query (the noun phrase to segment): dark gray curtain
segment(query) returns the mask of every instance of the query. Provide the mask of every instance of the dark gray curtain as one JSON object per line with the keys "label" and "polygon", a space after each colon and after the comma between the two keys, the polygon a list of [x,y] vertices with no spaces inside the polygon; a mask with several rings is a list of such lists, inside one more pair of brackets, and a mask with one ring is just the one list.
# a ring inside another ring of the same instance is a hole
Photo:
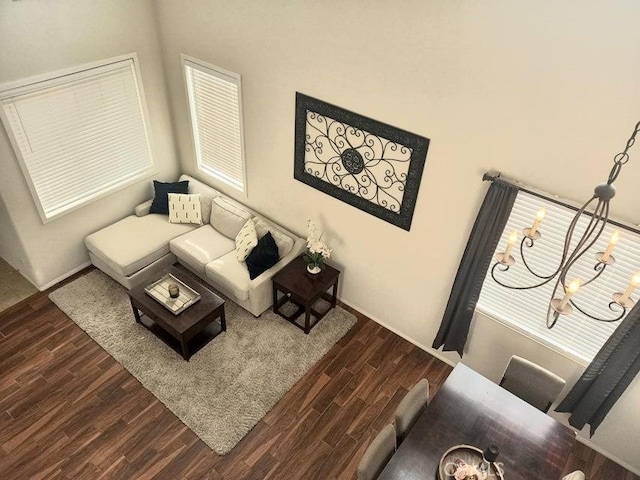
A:
{"label": "dark gray curtain", "polygon": [[588,422],[590,426],[590,432],[592,436],[604,418],[640,370],[640,302],[637,302],[602,348],[577,382],[555,410],[559,412],[570,412],[569,424],[581,430]]}
{"label": "dark gray curtain", "polygon": [[442,346],[444,351],[456,351],[462,356],[470,325],[483,283],[492,259],[493,255],[511,212],[518,191],[517,187],[497,179],[490,186],[484,200],[475,222],[464,252],[450,295],[440,328],[432,345],[436,350]]}

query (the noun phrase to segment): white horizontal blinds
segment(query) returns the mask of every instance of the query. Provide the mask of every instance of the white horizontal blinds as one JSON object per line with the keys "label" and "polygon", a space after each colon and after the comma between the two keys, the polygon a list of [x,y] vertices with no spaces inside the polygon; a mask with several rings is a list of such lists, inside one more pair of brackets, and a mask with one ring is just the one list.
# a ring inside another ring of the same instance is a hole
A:
{"label": "white horizontal blinds", "polygon": [[185,60],[185,70],[198,167],[207,173],[244,192],[244,172],[243,145],[241,117],[240,78]]}
{"label": "white horizontal blinds", "polygon": [[[561,315],[553,329],[546,328],[546,315],[555,280],[542,287],[528,290],[510,290],[499,285],[491,278],[491,267],[484,282],[478,305],[478,309],[499,320],[525,331],[546,343],[586,361],[590,361],[615,329],[620,322],[608,323],[592,320],[575,309],[571,315]],[[519,192],[510,217],[497,248],[496,253],[504,252],[508,237],[515,229],[518,233],[518,239],[512,253],[517,263],[506,272],[495,271],[496,277],[505,284],[516,286],[533,285],[542,281],[529,273],[523,264],[519,246],[523,236],[522,230],[532,226],[536,214],[541,207],[546,207],[546,214],[539,227],[542,237],[530,248],[524,248],[524,254],[531,269],[540,275],[549,275],[558,268],[565,236],[568,227],[575,214],[574,210],[523,192]],[[579,289],[572,299],[580,308],[597,317],[611,319],[616,318],[621,310],[609,310],[613,292],[624,292],[632,276],[640,270],[640,235],[608,224],[598,242],[575,264],[567,278],[568,283],[577,277],[584,282],[594,277],[595,253],[605,251],[613,231],[620,230],[620,239],[612,254],[616,260],[615,264],[606,268],[604,273],[594,282]],[[576,228],[573,247],[585,229],[590,217],[584,215]],[[564,293],[561,286],[555,297],[562,297]],[[637,299],[640,289],[632,298]]]}
{"label": "white horizontal blinds", "polygon": [[104,66],[36,83],[20,89],[18,94],[2,98],[2,105],[25,169],[37,198],[44,219],[50,219],[87,202],[138,177],[150,173],[153,166],[146,131],[142,107],[132,58]]}

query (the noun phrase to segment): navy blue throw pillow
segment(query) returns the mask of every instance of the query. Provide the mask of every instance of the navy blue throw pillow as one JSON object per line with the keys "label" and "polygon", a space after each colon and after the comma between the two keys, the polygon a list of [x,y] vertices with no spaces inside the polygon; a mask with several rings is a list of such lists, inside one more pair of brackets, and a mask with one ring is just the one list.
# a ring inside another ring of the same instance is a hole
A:
{"label": "navy blue throw pillow", "polygon": [[253,279],[276,264],[279,260],[278,248],[272,236],[271,232],[267,232],[263,237],[259,239],[257,246],[255,246],[246,259],[246,263],[249,271],[250,279]]}
{"label": "navy blue throw pillow", "polygon": [[189,180],[169,183],[161,182],[153,180],[155,195],[150,209],[150,213],[163,214],[169,215],[168,197],[168,193],[187,194]]}

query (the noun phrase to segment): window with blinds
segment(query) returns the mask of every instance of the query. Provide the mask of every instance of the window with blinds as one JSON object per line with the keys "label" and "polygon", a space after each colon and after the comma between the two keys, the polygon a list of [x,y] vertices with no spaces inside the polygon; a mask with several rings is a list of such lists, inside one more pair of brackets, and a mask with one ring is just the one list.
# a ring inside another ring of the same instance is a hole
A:
{"label": "window with blinds", "polygon": [[246,194],[246,191],[241,90],[241,79],[240,75],[216,67],[187,56],[182,55],[197,166],[198,170]]}
{"label": "window with blinds", "polygon": [[153,173],[153,164],[146,127],[144,98],[135,53],[39,78],[0,87],[0,98],[2,119],[12,143],[42,219],[44,223],[107,195]]}
{"label": "window with blinds", "polygon": [[[551,330],[546,327],[546,314],[555,279],[544,286],[532,289],[512,290],[504,287],[495,282],[491,275],[494,259],[484,282],[477,308],[481,312],[501,321],[555,349],[586,362],[590,362],[621,321],[609,323],[594,320],[574,309],[572,314],[560,316],[555,326]],[[523,237],[522,229],[531,227],[537,213],[542,207],[546,208],[546,214],[538,229],[542,236],[531,248],[523,247],[524,255],[531,270],[542,276],[549,275],[557,270],[562,254],[562,248],[568,226],[576,213],[572,209],[521,191],[518,195],[506,227],[495,253],[505,252],[508,237],[516,230],[519,234],[511,254],[517,263],[503,273],[498,266],[493,274],[504,284],[521,287],[538,284],[542,281],[528,272],[523,264],[520,243]],[[595,254],[606,250],[612,234],[618,229],[620,238],[612,253],[616,264],[607,267],[600,277],[590,284],[579,289],[572,299],[581,309],[593,316],[606,319],[616,319],[622,310],[616,305],[609,307],[614,292],[625,292],[633,276],[640,271],[640,235],[628,229],[609,223],[600,238],[570,271],[567,282],[577,279],[585,282],[594,276]],[[574,235],[575,242],[584,231],[589,219],[583,215]],[[561,298],[564,293],[561,286],[557,297]],[[637,293],[630,298],[637,301]]]}

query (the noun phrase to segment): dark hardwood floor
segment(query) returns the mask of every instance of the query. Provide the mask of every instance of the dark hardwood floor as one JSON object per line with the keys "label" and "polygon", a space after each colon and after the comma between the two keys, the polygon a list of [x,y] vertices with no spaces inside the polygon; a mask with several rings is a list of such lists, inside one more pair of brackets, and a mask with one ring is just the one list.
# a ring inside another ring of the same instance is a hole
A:
{"label": "dark hardwood floor", "polygon": [[[0,314],[0,478],[5,479],[267,479],[354,479],[357,464],[373,436],[390,420],[394,410],[409,388],[421,378],[426,377],[434,394],[451,371],[450,367],[356,312],[358,323],[311,371],[306,374],[227,456],[217,456],[133,377],[41,293]],[[566,470],[583,469],[590,480],[636,480],[640,479],[578,442]]]}

